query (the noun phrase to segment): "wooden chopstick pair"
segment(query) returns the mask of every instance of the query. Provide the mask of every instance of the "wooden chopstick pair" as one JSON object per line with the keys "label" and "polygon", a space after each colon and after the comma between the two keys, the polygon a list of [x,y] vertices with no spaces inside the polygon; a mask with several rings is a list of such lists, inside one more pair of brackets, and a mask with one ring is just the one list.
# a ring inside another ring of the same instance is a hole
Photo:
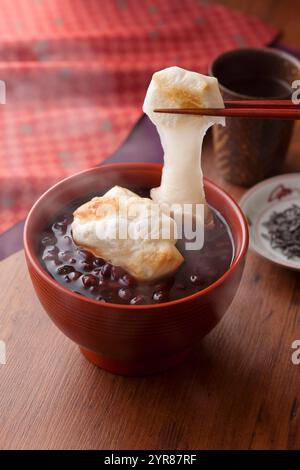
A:
{"label": "wooden chopstick pair", "polygon": [[251,118],[274,119],[289,119],[296,120],[300,119],[300,105],[295,104],[290,100],[235,100],[237,101],[228,100],[224,102],[226,108],[162,108],[154,109],[154,112],[176,114],[196,115],[203,116],[240,117]]}

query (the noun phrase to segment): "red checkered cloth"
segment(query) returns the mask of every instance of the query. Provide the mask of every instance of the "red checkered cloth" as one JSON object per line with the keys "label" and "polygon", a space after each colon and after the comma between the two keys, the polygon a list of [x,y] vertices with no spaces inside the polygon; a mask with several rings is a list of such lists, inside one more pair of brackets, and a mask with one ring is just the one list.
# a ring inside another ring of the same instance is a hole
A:
{"label": "red checkered cloth", "polygon": [[153,72],[166,66],[175,65],[205,73],[210,61],[222,51],[243,46],[262,46],[271,42],[277,34],[276,30],[256,19],[218,5],[212,5],[205,1],[186,0],[0,0],[0,79],[6,83],[6,105],[0,105],[0,233],[25,216],[34,200],[48,187],[63,177],[99,163],[107,157],[121,144],[140,115],[143,98]]}

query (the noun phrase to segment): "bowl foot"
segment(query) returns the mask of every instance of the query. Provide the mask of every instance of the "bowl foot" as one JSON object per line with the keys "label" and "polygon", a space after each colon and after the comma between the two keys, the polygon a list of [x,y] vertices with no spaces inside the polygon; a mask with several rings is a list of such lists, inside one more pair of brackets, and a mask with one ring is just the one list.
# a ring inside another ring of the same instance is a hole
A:
{"label": "bowl foot", "polygon": [[111,359],[81,347],[80,350],[85,357],[92,363],[101,368],[114,374],[125,376],[144,376],[158,373],[173,367],[183,362],[189,353],[190,349],[165,357],[147,360],[143,360],[143,362],[139,362]]}

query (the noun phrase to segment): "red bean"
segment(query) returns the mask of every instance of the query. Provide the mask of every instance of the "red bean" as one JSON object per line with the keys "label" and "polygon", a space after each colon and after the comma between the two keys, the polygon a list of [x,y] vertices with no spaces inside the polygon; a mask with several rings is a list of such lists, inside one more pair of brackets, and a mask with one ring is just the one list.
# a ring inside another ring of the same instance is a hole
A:
{"label": "red bean", "polygon": [[155,291],[153,295],[153,300],[157,302],[167,302],[169,299],[169,295],[167,291],[159,290],[161,291]]}
{"label": "red bean", "polygon": [[190,277],[190,282],[194,285],[200,285],[201,283],[201,278],[196,274],[192,274]]}
{"label": "red bean", "polygon": [[41,241],[41,243],[43,246],[54,245],[57,243],[57,239],[53,233],[45,233],[42,238]]}
{"label": "red bean", "polygon": [[59,233],[64,235],[66,233],[67,227],[66,225],[60,222],[55,222],[52,227],[54,231],[60,232]]}
{"label": "red bean", "polygon": [[99,287],[97,286],[99,285],[97,277],[91,274],[87,274],[82,276],[82,282],[85,288]]}
{"label": "red bean", "polygon": [[57,269],[57,274],[61,275],[65,275],[70,273],[75,270],[73,266],[65,265],[62,266],[58,268]]}
{"label": "red bean", "polygon": [[112,266],[111,269],[111,279],[115,281],[119,280],[121,277],[125,275],[125,272],[121,267],[117,266]]}
{"label": "red bean", "polygon": [[136,281],[135,281],[134,277],[127,273],[126,272],[119,280],[120,284],[121,284],[127,287],[132,287],[136,285]]}
{"label": "red bean", "polygon": [[59,252],[58,248],[55,246],[50,246],[45,249],[42,259],[43,257],[43,260],[56,260]]}
{"label": "red bean", "polygon": [[76,258],[74,258],[73,253],[73,252],[68,250],[59,253],[59,258],[64,262],[66,262],[70,264],[75,264],[76,262]]}
{"label": "red bean", "polygon": [[64,277],[66,278],[64,278],[66,282],[71,282],[77,280],[82,274],[82,273],[78,271],[74,271],[72,272],[71,272]]}
{"label": "red bean", "polygon": [[133,305],[140,305],[145,303],[145,297],[142,295],[139,295],[135,296],[135,297],[131,299],[130,304]]}
{"label": "red bean", "polygon": [[127,302],[129,302],[131,300],[132,296],[132,291],[128,288],[127,288],[123,287],[125,288],[120,288],[118,292],[119,297],[123,300]]}
{"label": "red bean", "polygon": [[85,249],[81,248],[77,250],[77,252],[82,259],[86,262],[89,263],[93,263],[95,259],[95,256],[89,251]]}
{"label": "red bean", "polygon": [[94,267],[92,263],[87,262],[83,260],[80,263],[80,269],[81,269],[86,272],[90,272],[93,271]]}
{"label": "red bean", "polygon": [[112,266],[110,265],[112,264],[106,263],[105,263],[102,268],[101,271],[102,276],[105,278],[106,278],[110,277],[111,273]]}
{"label": "red bean", "polygon": [[96,267],[100,267],[104,265],[105,263],[105,261],[101,258],[97,258],[99,257],[95,258],[94,262],[94,266]]}

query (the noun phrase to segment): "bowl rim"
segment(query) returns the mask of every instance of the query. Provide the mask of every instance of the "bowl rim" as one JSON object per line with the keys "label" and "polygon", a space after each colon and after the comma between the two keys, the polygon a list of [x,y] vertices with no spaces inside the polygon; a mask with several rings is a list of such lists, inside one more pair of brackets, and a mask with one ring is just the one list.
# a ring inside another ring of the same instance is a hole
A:
{"label": "bowl rim", "polygon": [[138,168],[158,170],[162,170],[162,164],[158,163],[144,162],[123,162],[119,163],[104,164],[97,167],[93,167],[76,173],[61,180],[52,186],[39,197],[30,210],[26,218],[23,235],[23,244],[26,257],[42,279],[63,294],[71,296],[74,300],[86,302],[88,304],[120,311],[123,310],[153,310],[162,309],[186,302],[188,302],[205,295],[224,282],[236,269],[245,257],[248,248],[249,240],[248,225],[245,217],[237,202],[224,190],[214,183],[209,178],[204,177],[204,181],[208,183],[215,191],[223,194],[226,198],[238,216],[242,233],[242,241],[239,253],[235,253],[232,263],[226,272],[212,284],[205,288],[193,294],[173,300],[156,304],[146,304],[138,305],[111,303],[92,299],[84,296],[80,296],[55,280],[42,266],[37,256],[35,256],[30,246],[28,235],[28,228],[32,217],[39,205],[49,194],[53,192],[61,185],[75,177],[83,176],[88,173],[104,169],[115,169]]}

